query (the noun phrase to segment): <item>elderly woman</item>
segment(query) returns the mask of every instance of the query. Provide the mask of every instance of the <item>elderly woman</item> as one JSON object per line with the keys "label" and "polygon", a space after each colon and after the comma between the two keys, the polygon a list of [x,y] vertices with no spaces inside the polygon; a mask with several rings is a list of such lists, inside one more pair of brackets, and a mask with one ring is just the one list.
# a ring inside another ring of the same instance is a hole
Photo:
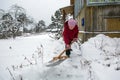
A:
{"label": "elderly woman", "polygon": [[71,47],[71,43],[75,42],[76,40],[77,42],[78,34],[78,29],[77,22],[73,19],[71,19],[67,21],[64,23],[64,26],[63,37],[65,44],[65,46],[67,50],[66,51],[66,56],[69,57],[70,57],[70,53],[71,55],[70,51],[72,50]]}

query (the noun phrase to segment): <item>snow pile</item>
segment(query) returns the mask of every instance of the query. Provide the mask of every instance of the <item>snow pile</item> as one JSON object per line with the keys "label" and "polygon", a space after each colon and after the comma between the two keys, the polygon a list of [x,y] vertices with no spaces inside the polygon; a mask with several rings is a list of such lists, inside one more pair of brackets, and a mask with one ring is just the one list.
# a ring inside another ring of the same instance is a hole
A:
{"label": "snow pile", "polygon": [[97,37],[90,38],[87,42],[83,43],[80,48],[79,43],[75,43],[71,45],[73,50],[69,59],[67,59],[60,64],[56,66],[52,67],[46,67],[46,65],[45,64],[55,56],[59,54],[63,49],[64,51],[64,43],[62,39],[58,40],[55,40],[49,37],[48,34],[39,34],[41,35],[37,35],[25,37],[19,37],[14,40],[12,39],[4,40],[0,40],[0,45],[2,45],[0,48],[0,80],[119,80],[120,78],[119,73],[120,75],[120,38],[111,38],[102,34],[95,36]]}
{"label": "snow pile", "polygon": [[81,49],[83,54],[82,54],[87,60],[92,62],[90,66],[91,66],[92,70],[99,77],[99,80],[119,80],[120,76],[119,77],[120,71],[120,38],[111,38],[102,34],[99,35],[98,35],[95,37],[91,38],[86,42],[82,45],[82,49]]}

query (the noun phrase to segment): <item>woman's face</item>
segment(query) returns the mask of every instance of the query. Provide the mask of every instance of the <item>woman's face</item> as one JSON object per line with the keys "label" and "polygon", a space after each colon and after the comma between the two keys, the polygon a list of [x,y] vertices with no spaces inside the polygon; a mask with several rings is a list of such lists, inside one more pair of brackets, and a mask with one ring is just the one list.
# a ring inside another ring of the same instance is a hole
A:
{"label": "woman's face", "polygon": [[69,26],[69,29],[72,30],[75,28],[73,26]]}

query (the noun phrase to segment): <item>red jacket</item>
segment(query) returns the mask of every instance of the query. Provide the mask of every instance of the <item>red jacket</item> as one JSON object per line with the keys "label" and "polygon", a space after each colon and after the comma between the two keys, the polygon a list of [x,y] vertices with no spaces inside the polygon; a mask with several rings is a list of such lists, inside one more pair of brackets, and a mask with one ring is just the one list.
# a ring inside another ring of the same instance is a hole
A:
{"label": "red jacket", "polygon": [[71,43],[71,42],[74,38],[78,38],[78,26],[76,25],[73,30],[70,30],[68,25],[68,21],[64,23],[64,27],[63,36],[64,41],[66,45]]}

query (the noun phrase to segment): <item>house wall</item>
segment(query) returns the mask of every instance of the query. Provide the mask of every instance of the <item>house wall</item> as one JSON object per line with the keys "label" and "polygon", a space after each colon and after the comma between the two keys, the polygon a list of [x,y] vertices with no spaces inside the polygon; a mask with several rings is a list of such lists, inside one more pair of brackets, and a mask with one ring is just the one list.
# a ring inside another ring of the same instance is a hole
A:
{"label": "house wall", "polygon": [[81,11],[85,4],[85,0],[75,0],[74,9],[74,17],[77,17],[78,15]]}
{"label": "house wall", "polygon": [[[111,37],[120,37],[120,7],[119,5],[116,5],[112,6],[91,6],[87,7],[87,6],[82,9],[77,17],[78,23],[79,26],[81,31],[85,31],[84,33],[80,33],[80,37],[82,38],[83,42],[87,40],[89,38],[94,36],[98,34],[104,34]],[[80,25],[82,24],[81,21],[83,17],[85,20],[85,24],[84,26]],[[114,33],[115,32],[117,33]]]}
{"label": "house wall", "polygon": [[106,22],[104,18],[103,19],[104,13],[104,7],[92,6],[90,7],[86,7],[85,15],[86,17],[86,26],[85,24],[86,28],[86,31],[91,31],[89,32],[93,31],[91,32],[100,31],[106,31],[105,22]]}
{"label": "house wall", "polygon": [[105,34],[111,37],[119,37],[120,39],[120,18],[114,18],[110,19],[106,19],[106,25],[107,31],[115,32],[117,33]]}
{"label": "house wall", "polygon": [[[82,39],[84,39],[84,33],[83,33],[85,30],[85,9],[86,8],[82,7],[79,13],[76,17],[77,23],[79,27],[79,38]],[[82,40],[82,41],[83,41],[84,40]]]}
{"label": "house wall", "polygon": [[[97,19],[93,20],[94,22],[97,21],[97,24],[95,29],[93,30],[95,31],[108,32],[110,33],[102,33],[110,37],[120,37],[120,5],[116,5],[112,6],[113,5],[109,6],[110,5],[106,6],[100,6],[96,7],[96,10],[95,7],[93,11],[96,11],[96,15],[97,13],[96,18]],[[95,25],[94,23],[93,25]]]}
{"label": "house wall", "polygon": [[83,8],[79,14],[76,19],[77,19],[78,24],[79,28],[80,31],[84,31],[85,29],[85,8]]}
{"label": "house wall", "polygon": [[86,23],[87,31],[112,31],[113,30],[114,31],[118,31],[119,27],[120,28],[119,24],[120,26],[119,18],[120,20],[120,6],[95,6],[93,7],[85,7],[87,8],[86,11]]}
{"label": "house wall", "polygon": [[88,7],[87,9],[86,7],[85,14],[85,27],[86,27],[85,31],[92,31],[93,21],[93,7]]}

